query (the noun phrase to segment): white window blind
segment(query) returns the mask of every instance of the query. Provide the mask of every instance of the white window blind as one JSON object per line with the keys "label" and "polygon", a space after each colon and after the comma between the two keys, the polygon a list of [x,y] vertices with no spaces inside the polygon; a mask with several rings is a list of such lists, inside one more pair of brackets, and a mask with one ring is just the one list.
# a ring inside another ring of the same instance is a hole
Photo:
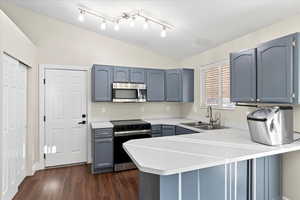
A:
{"label": "white window blind", "polygon": [[201,87],[200,87],[202,91],[200,91],[201,97],[202,106],[206,106],[210,105],[215,107],[224,108],[231,108],[235,106],[230,101],[230,68],[228,64],[223,63],[202,69],[201,72],[200,77]]}

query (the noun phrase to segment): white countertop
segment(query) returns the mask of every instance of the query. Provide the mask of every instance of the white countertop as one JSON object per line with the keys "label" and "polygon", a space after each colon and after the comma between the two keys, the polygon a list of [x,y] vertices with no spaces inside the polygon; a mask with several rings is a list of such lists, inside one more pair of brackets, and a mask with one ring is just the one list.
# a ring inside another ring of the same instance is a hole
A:
{"label": "white countertop", "polygon": [[[252,142],[248,131],[236,129],[223,129],[217,130],[203,131],[199,133],[187,135],[173,136],[154,138],[134,140],[129,141],[123,144],[124,148],[139,169],[141,171],[154,174],[163,175],[167,175],[185,172],[219,165],[267,156],[300,150],[300,141],[298,140],[291,144],[272,147]],[[295,134],[296,138],[300,138],[300,134]],[[166,124],[167,120],[162,123]]]}
{"label": "white countertop", "polygon": [[99,122],[95,121],[97,122],[91,122],[91,125],[92,129],[107,128],[113,128],[113,124],[112,123],[108,121],[102,122],[101,121]]}
{"label": "white countertop", "polygon": [[[186,127],[186,126],[179,124],[182,123],[186,123],[198,121],[196,120],[188,119],[184,118],[163,118],[161,119],[144,119],[144,121],[151,123],[151,125],[163,124],[168,125],[177,125],[181,126]],[[105,128],[112,128],[113,126],[113,124],[111,122],[107,121],[93,121],[95,122],[91,122],[91,125],[92,129]],[[188,127],[186,128],[192,129],[194,129],[190,127]]]}

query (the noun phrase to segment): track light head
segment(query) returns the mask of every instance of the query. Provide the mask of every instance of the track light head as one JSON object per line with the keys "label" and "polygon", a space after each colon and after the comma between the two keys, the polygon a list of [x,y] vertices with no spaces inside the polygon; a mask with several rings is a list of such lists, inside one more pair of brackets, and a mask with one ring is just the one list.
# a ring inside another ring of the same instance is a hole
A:
{"label": "track light head", "polygon": [[114,30],[117,31],[119,31],[120,27],[119,26],[119,21],[116,21],[114,26]]}
{"label": "track light head", "polygon": [[163,39],[164,38],[167,36],[166,27],[163,27],[163,28],[160,35]]}
{"label": "track light head", "polygon": [[106,30],[106,21],[104,19],[101,24],[101,30]]}
{"label": "track light head", "polygon": [[78,18],[78,19],[80,22],[84,22],[85,18],[85,11],[84,10],[80,10],[80,12]]}

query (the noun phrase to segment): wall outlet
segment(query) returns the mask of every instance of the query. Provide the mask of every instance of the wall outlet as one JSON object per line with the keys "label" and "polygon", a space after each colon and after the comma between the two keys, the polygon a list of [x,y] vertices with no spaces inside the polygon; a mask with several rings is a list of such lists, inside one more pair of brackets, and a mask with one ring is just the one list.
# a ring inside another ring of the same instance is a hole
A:
{"label": "wall outlet", "polygon": [[141,108],[141,112],[144,112],[145,111],[145,107],[143,105]]}
{"label": "wall outlet", "polygon": [[106,108],[104,107],[102,107],[101,110],[102,113],[105,113],[106,112]]}

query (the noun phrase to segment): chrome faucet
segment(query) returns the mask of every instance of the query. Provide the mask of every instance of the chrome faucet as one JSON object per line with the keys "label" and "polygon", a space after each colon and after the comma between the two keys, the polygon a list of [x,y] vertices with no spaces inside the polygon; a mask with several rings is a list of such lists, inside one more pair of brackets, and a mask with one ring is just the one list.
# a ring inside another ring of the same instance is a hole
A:
{"label": "chrome faucet", "polygon": [[212,106],[208,106],[207,109],[207,113],[206,117],[209,118],[209,125],[212,127],[214,127],[214,125],[220,125],[220,113],[216,113],[216,119],[213,118],[213,115]]}

